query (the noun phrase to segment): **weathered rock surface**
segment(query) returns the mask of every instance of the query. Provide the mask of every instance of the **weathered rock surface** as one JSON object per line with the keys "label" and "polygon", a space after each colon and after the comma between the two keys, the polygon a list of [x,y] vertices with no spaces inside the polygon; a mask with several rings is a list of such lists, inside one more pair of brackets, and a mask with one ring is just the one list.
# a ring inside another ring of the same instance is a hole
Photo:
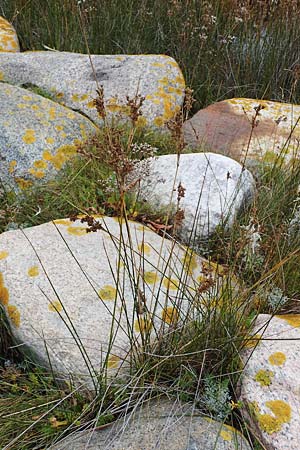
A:
{"label": "weathered rock surface", "polygon": [[256,429],[266,449],[271,450],[298,450],[300,446],[300,438],[299,434],[300,422],[300,315],[284,315],[272,317],[266,314],[261,314],[257,319],[254,330],[259,343],[256,347],[246,349],[243,355],[244,362],[248,361],[245,368],[241,385],[241,399],[247,408],[246,413],[252,426]]}
{"label": "weathered rock surface", "polygon": [[38,180],[45,180],[54,176],[63,166],[66,161],[76,153],[76,144],[85,139],[89,133],[93,133],[96,129],[91,121],[79,114],[41,96],[24,89],[4,83],[0,83],[0,102],[1,106],[0,127],[0,155],[1,159],[0,172],[1,181],[10,189],[26,188]]}
{"label": "weathered rock surface", "polygon": [[[296,105],[252,99],[237,98],[215,103],[204,109],[199,111],[188,121],[184,125],[185,142],[192,147],[201,146],[208,151],[214,151],[231,157],[241,162],[250,162],[256,160],[272,163],[279,157],[287,161],[300,157],[299,141],[300,133],[299,119],[300,115],[300,106]],[[256,125],[251,133],[253,117],[259,104],[262,108],[256,118]]]}
{"label": "weathered rock surface", "polygon": [[235,450],[250,450],[250,446],[244,437],[232,427],[212,420],[204,416],[191,405],[185,405],[175,401],[152,400],[146,403],[131,414],[121,419],[107,429],[99,431],[80,433],[66,439],[55,445],[51,446],[51,450],[63,450],[67,449],[80,450],[88,449],[93,450],[165,450]]}
{"label": "weathered rock surface", "polygon": [[95,74],[99,85],[103,85],[107,109],[112,114],[123,114],[126,118],[129,109],[125,107],[126,95],[132,98],[138,93],[146,98],[142,108],[143,115],[139,120],[140,125],[153,125],[161,128],[165,122],[174,116],[183,103],[185,84],[182,74],[176,62],[170,57],[163,55],[116,55],[112,56],[98,55],[91,55],[93,69],[88,55],[74,53],[41,51],[42,52],[26,52],[15,55],[0,55],[0,76],[7,82],[19,85],[31,83],[51,93],[61,103],[71,108],[82,112],[97,123],[101,123],[93,103],[96,93],[97,85],[95,81]]}
{"label": "weathered rock surface", "polygon": [[[16,32],[13,26],[6,20],[2,17],[0,15],[0,52],[18,52],[20,51],[18,39]],[[1,80],[1,72],[0,74],[0,82]]]}
{"label": "weathered rock surface", "polygon": [[[215,231],[218,226],[224,224],[228,226],[232,225],[235,217],[245,204],[251,202],[255,187],[254,179],[248,170],[243,170],[241,165],[235,161],[224,156],[212,153],[194,153],[180,155],[179,167],[177,172],[177,155],[166,155],[151,159],[147,164],[148,175],[142,179],[140,185],[139,200],[143,200],[156,210],[168,208],[172,196],[172,206],[175,211],[177,203],[177,191],[175,191],[180,183],[185,190],[185,195],[180,201],[180,208],[184,210],[184,218],[178,233],[183,242],[189,242],[189,245],[197,245],[197,240],[206,238]],[[139,168],[140,171],[145,163],[143,161]]]}
{"label": "weathered rock surface", "polygon": [[[159,236],[152,231],[135,222],[129,222],[133,248],[131,253],[125,223],[121,227],[124,243],[120,243],[120,224],[117,218],[106,218],[101,220],[104,230],[87,233],[85,224],[64,219],[21,230],[6,232],[0,235],[0,299],[5,308],[16,338],[27,346],[44,365],[48,366],[47,351],[50,356],[52,368],[61,373],[81,374],[91,388],[91,381],[88,370],[98,372],[107,357],[108,369],[118,369],[130,350],[130,343],[134,346],[140,335],[151,330],[154,334],[165,331],[169,325],[180,324],[188,310],[191,320],[201,314],[192,307],[196,289],[206,280],[208,272],[212,272],[216,285],[210,288],[210,295],[214,295],[215,289],[220,289],[222,277],[215,273],[218,269],[190,251]],[[81,352],[83,346],[86,352],[86,358]]]}

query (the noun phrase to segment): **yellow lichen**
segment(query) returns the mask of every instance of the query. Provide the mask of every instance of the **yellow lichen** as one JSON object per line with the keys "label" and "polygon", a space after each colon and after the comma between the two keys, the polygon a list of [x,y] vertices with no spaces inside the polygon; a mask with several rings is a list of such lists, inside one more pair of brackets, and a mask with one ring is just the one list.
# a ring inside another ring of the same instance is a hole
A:
{"label": "yellow lichen", "polygon": [[270,363],[271,364],[276,366],[280,366],[284,364],[286,360],[286,357],[284,353],[282,352],[275,352],[268,358]]}
{"label": "yellow lichen", "polygon": [[138,250],[143,254],[150,255],[151,251],[151,247],[147,244],[143,243],[143,244],[138,245]]}
{"label": "yellow lichen", "polygon": [[47,136],[46,141],[48,144],[53,144],[55,141],[56,140],[52,137],[48,137]]}
{"label": "yellow lichen", "polygon": [[87,234],[87,228],[83,227],[70,226],[67,228],[67,232],[70,234],[77,236],[82,236]]}
{"label": "yellow lichen", "polygon": [[38,170],[34,168],[30,168],[28,171],[30,174],[34,176],[34,177],[39,179],[44,177],[45,176],[45,172],[42,170]]}
{"label": "yellow lichen", "polygon": [[195,253],[193,251],[189,250],[187,250],[184,257],[181,260],[183,264],[184,270],[190,275],[192,275],[194,270],[198,267],[197,257]]}
{"label": "yellow lichen", "polygon": [[33,144],[36,140],[35,134],[35,130],[31,129],[27,129],[25,133],[22,138],[23,141],[27,144]]}
{"label": "yellow lichen", "polygon": [[17,165],[17,161],[16,160],[12,160],[9,164],[9,173],[11,173],[12,174],[15,170]]}
{"label": "yellow lichen", "polygon": [[265,403],[265,404],[273,413],[277,419],[278,419],[283,423],[289,423],[291,419],[291,408],[289,404],[284,401],[280,400],[270,400]]}
{"label": "yellow lichen", "polygon": [[223,440],[227,441],[231,441],[232,440],[232,436],[231,433],[222,429],[220,432],[220,436],[224,439]]}
{"label": "yellow lichen", "polygon": [[9,292],[7,288],[5,286],[1,285],[0,286],[0,303],[5,306],[6,305],[9,303]]}
{"label": "yellow lichen", "polygon": [[259,342],[261,339],[261,335],[257,333],[257,334],[254,335],[246,339],[245,342],[246,342],[244,346],[246,348],[252,348],[256,346]]}
{"label": "yellow lichen", "polygon": [[71,219],[57,219],[53,221],[55,224],[59,225],[70,226],[71,221],[69,220]]}
{"label": "yellow lichen", "polygon": [[39,275],[39,270],[38,266],[33,266],[29,268],[28,271],[28,276],[33,277],[35,277]]}
{"label": "yellow lichen", "polygon": [[171,306],[164,308],[162,312],[162,319],[165,323],[170,324],[175,324],[178,322],[179,318],[179,314],[178,309],[172,306]]}
{"label": "yellow lichen", "polygon": [[149,272],[145,272],[143,277],[145,282],[145,283],[150,284],[154,284],[158,280],[158,276],[156,272],[147,271]]}
{"label": "yellow lichen", "polygon": [[14,325],[14,326],[19,327],[20,325],[20,313],[17,307],[13,305],[8,305],[7,308],[7,313],[9,317]]}
{"label": "yellow lichen", "polygon": [[156,117],[154,120],[154,124],[159,127],[162,127],[164,125],[165,121],[164,117],[160,116]]}
{"label": "yellow lichen", "polygon": [[262,386],[268,386],[272,384],[272,379],[275,373],[269,370],[265,370],[261,369],[256,374],[254,379]]}
{"label": "yellow lichen", "polygon": [[101,300],[107,301],[108,300],[115,300],[116,296],[116,288],[111,285],[106,285],[101,288],[98,293]]}
{"label": "yellow lichen", "polygon": [[107,361],[107,367],[110,368],[118,368],[118,367],[120,363],[120,358],[119,356],[110,354]]}
{"label": "yellow lichen", "polygon": [[289,404],[284,401],[280,400],[270,400],[264,404],[271,410],[274,415],[266,414],[261,414],[256,412],[256,416],[259,424],[263,431],[269,434],[272,434],[281,430],[283,423],[289,423],[291,419],[291,408]]}
{"label": "yellow lichen", "polygon": [[290,325],[296,328],[299,327],[300,327],[300,314],[289,314],[285,315],[280,315],[274,316],[280,319],[284,320]]}
{"label": "yellow lichen", "polygon": [[152,322],[150,318],[143,318],[141,317],[135,321],[134,328],[136,332],[145,333],[149,332],[151,330],[152,326]]}
{"label": "yellow lichen", "polygon": [[7,258],[7,257],[9,254],[7,251],[3,250],[1,251],[0,252],[0,260]]}
{"label": "yellow lichen", "polygon": [[179,286],[179,280],[172,278],[164,278],[163,283],[164,286],[169,290],[177,290]]}
{"label": "yellow lichen", "polygon": [[47,163],[45,161],[41,160],[38,160],[34,162],[34,166],[39,169],[43,169],[47,168]]}
{"label": "yellow lichen", "polygon": [[63,308],[61,302],[58,300],[54,300],[50,302],[48,306],[49,311],[54,312],[61,312]]}

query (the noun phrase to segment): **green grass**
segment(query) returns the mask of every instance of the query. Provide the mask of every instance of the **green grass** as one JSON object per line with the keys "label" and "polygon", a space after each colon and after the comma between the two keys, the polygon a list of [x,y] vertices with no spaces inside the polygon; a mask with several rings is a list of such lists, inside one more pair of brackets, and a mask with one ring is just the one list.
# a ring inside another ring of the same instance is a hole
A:
{"label": "green grass", "polygon": [[195,97],[197,101],[194,106],[195,110],[204,107],[213,102],[233,97],[263,98],[273,100],[298,102],[299,94],[297,63],[299,56],[299,13],[294,0],[289,0],[280,5],[273,5],[268,13],[265,6],[258,3],[245,1],[242,8],[242,3],[231,0],[213,0],[209,2],[201,2],[197,0],[142,0],[138,2],[131,0],[87,0],[82,8],[78,8],[76,0],[65,2],[58,0],[1,0],[0,13],[12,21],[17,29],[21,44],[22,50],[44,50],[46,46],[56,50],[86,53],[88,44],[91,53],[100,54],[166,54],[174,57],[183,71],[187,85],[194,89]]}

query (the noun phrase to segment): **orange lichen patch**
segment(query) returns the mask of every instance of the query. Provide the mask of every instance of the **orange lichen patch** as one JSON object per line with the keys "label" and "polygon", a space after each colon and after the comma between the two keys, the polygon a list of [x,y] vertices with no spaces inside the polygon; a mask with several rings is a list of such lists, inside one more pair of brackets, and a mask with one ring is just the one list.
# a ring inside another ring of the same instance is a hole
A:
{"label": "orange lichen patch", "polygon": [[65,128],[61,125],[57,125],[56,127],[55,125],[55,128],[57,131],[61,131]]}
{"label": "orange lichen patch", "polygon": [[160,116],[156,117],[154,120],[154,124],[159,127],[162,127],[164,125],[165,121],[164,117]]}
{"label": "orange lichen patch", "polygon": [[50,107],[48,111],[50,119],[50,120],[54,120],[56,117],[56,108],[54,107]]}
{"label": "orange lichen patch", "polygon": [[261,369],[256,374],[254,379],[262,386],[270,386],[272,383],[272,379],[274,376],[274,372],[273,372],[269,370],[265,370]]}
{"label": "orange lichen patch", "polygon": [[145,283],[150,284],[154,284],[158,280],[158,276],[156,272],[147,271],[149,272],[145,272],[143,278],[145,282]]}
{"label": "orange lichen patch", "polygon": [[163,63],[155,62],[151,64],[153,65],[151,66],[158,67],[165,67],[165,64]]}
{"label": "orange lichen patch", "polygon": [[0,81],[3,81],[4,80],[4,76],[3,72],[0,71]]}
{"label": "orange lichen patch", "polygon": [[0,252],[0,260],[7,258],[7,257],[9,254],[7,251],[3,250],[1,251]]}
{"label": "orange lichen patch", "polygon": [[86,102],[86,107],[91,108],[95,108],[95,105],[94,100],[89,101],[87,104]]}
{"label": "orange lichen patch", "polygon": [[178,95],[184,94],[183,93],[183,89],[181,88],[176,88],[172,86],[168,86],[168,90],[170,93],[174,93]]}
{"label": "orange lichen patch", "polygon": [[48,306],[48,310],[52,312],[61,312],[63,309],[61,302],[58,300],[54,300],[50,302]]}
{"label": "orange lichen patch", "polygon": [[269,359],[270,364],[277,366],[280,366],[284,364],[286,360],[286,357],[284,353],[282,352],[276,352],[271,355],[270,355],[268,359]]}
{"label": "orange lichen patch", "polygon": [[88,95],[86,94],[81,95],[77,94],[73,94],[71,97],[72,101],[76,102],[85,101],[88,97]]}
{"label": "orange lichen patch", "polygon": [[17,177],[19,178],[15,178],[16,183],[18,184],[19,188],[23,190],[28,188],[32,186],[32,181],[28,180],[27,180],[23,178]]}
{"label": "orange lichen patch", "polygon": [[53,154],[47,150],[43,152],[43,159],[50,162],[55,168],[55,169],[60,170],[63,166],[70,158],[76,154],[76,147],[75,145],[67,144],[69,145],[64,145],[60,147],[57,149],[55,154]]}
{"label": "orange lichen patch", "polygon": [[31,104],[31,109],[35,111],[38,111],[39,110],[39,106],[34,104],[32,106]]}
{"label": "orange lichen patch", "polygon": [[57,219],[53,221],[55,224],[59,225],[70,226],[71,222],[70,219]]}
{"label": "orange lichen patch", "polygon": [[45,172],[43,170],[39,170],[32,168],[31,168],[27,171],[36,178],[40,179],[44,177],[45,176]]}
{"label": "orange lichen patch", "polygon": [[143,254],[150,255],[151,251],[151,247],[148,244],[144,243],[143,244],[139,244],[138,246],[138,250]]}
{"label": "orange lichen patch", "polygon": [[17,307],[13,305],[8,305],[7,308],[7,313],[8,315],[15,327],[19,327],[20,325],[20,313]]}
{"label": "orange lichen patch", "polygon": [[50,152],[46,150],[46,151],[43,152],[43,159],[48,160],[46,161],[50,161],[53,157],[53,156]]}
{"label": "orange lichen patch", "polygon": [[45,161],[41,160],[38,160],[34,162],[34,166],[39,169],[43,169],[47,168],[47,163]]}
{"label": "orange lichen patch", "polygon": [[27,101],[31,101],[32,100],[32,96],[27,95],[23,95],[22,98],[23,100]]}
{"label": "orange lichen patch", "polygon": [[1,285],[0,286],[0,303],[5,306],[9,303],[9,292],[7,288],[5,286]]}
{"label": "orange lichen patch", "polygon": [[245,343],[244,347],[247,348],[252,348],[258,345],[261,339],[261,335],[257,333],[258,334],[253,335],[253,336],[246,339],[245,340],[246,343]]}
{"label": "orange lichen patch", "polygon": [[184,270],[190,275],[192,275],[194,270],[198,267],[197,257],[195,253],[193,251],[189,250],[187,250],[184,257],[181,260],[183,264]]}
{"label": "orange lichen patch", "polygon": [[272,434],[281,430],[283,423],[289,423],[291,419],[291,408],[289,404],[281,400],[270,400],[264,404],[271,410],[274,415],[256,413],[257,418],[260,426],[262,430],[269,434]]}
{"label": "orange lichen patch", "polygon": [[134,328],[136,332],[141,333],[145,333],[149,332],[152,328],[153,325],[151,319],[146,317],[147,318],[143,318],[141,317],[135,321]]}
{"label": "orange lichen patch", "polygon": [[179,75],[175,78],[175,82],[179,84],[181,86],[185,86],[185,81],[182,75]]}
{"label": "orange lichen patch", "polygon": [[36,141],[35,132],[33,129],[27,129],[25,133],[22,138],[23,141],[27,144],[32,144]]}
{"label": "orange lichen patch", "polygon": [[33,266],[29,268],[27,274],[28,272],[28,276],[33,277],[35,277],[39,275],[39,270],[38,266]]}
{"label": "orange lichen patch", "polygon": [[12,160],[9,164],[9,173],[13,173],[15,170],[17,165],[17,161],[16,160]]}
{"label": "orange lichen patch", "polygon": [[178,309],[172,306],[168,306],[162,310],[162,316],[161,316],[163,321],[168,324],[175,324],[178,322],[179,318],[179,314]]}
{"label": "orange lichen patch", "polygon": [[111,285],[105,285],[104,287],[99,290],[98,294],[99,294],[100,299],[106,301],[115,300],[117,291],[116,288]]}
{"label": "orange lichen patch", "polygon": [[232,439],[232,435],[231,433],[227,431],[222,429],[220,432],[220,436],[224,439],[223,440],[227,441],[231,441]]}
{"label": "orange lichen patch", "polygon": [[163,283],[164,286],[169,290],[177,290],[179,286],[179,280],[170,278],[164,278]]}
{"label": "orange lichen patch", "polygon": [[0,286],[3,286],[4,284],[4,278],[2,272],[0,272]]}
{"label": "orange lichen patch", "polygon": [[286,315],[278,315],[274,316],[280,319],[284,320],[290,325],[296,328],[299,327],[300,327],[300,314],[288,314]]}
{"label": "orange lichen patch", "polygon": [[64,93],[60,92],[57,92],[55,95],[57,99],[62,99],[64,97]]}
{"label": "orange lichen patch", "polygon": [[107,367],[110,368],[118,368],[121,360],[119,356],[110,354],[107,360]]}
{"label": "orange lichen patch", "polygon": [[55,141],[56,140],[52,137],[48,137],[47,136],[46,141],[48,144],[53,144]]}
{"label": "orange lichen patch", "polygon": [[70,234],[77,236],[82,236],[87,234],[87,228],[83,227],[70,226],[67,228],[67,232]]}

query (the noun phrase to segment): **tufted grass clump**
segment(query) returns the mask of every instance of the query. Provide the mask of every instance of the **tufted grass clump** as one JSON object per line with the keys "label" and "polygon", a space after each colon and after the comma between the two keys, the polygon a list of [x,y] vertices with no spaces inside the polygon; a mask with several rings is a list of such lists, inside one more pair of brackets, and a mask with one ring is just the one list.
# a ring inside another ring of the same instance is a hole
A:
{"label": "tufted grass clump", "polygon": [[[235,97],[260,98],[298,103],[300,85],[297,80],[299,25],[299,8],[296,0],[288,0],[280,2],[262,2],[227,0],[213,0],[209,2],[196,2],[192,0],[143,0],[138,4],[129,0],[88,0],[84,1],[71,0],[62,3],[61,0],[53,0],[43,3],[39,0],[1,0],[0,14],[12,22],[17,29],[22,50],[43,50],[48,49],[86,53],[86,40],[92,54],[165,54],[173,56],[183,70],[187,84],[193,88],[196,99],[195,110],[204,107],[213,102]],[[86,39],[82,33],[84,28]]]}
{"label": "tufted grass clump", "polygon": [[[17,344],[5,339],[11,334],[3,329],[1,364],[2,391],[0,391],[0,443],[5,448],[28,449],[41,448],[54,443],[75,431],[88,428],[99,429],[152,396],[166,395],[194,403],[205,414],[241,428],[242,419],[236,390],[237,382],[243,371],[239,354],[251,337],[251,325],[260,312],[299,311],[298,301],[300,284],[297,270],[299,258],[299,236],[289,230],[298,206],[298,187],[300,183],[300,169],[297,162],[287,171],[278,160],[271,166],[262,166],[257,176],[258,190],[254,203],[235,223],[230,231],[220,227],[217,233],[206,242],[197,244],[208,261],[204,277],[192,293],[187,285],[186,274],[194,264],[193,253],[189,251],[178,274],[177,295],[166,294],[177,309],[164,311],[164,327],[155,327],[149,319],[149,312],[143,296],[147,282],[141,280],[140,269],[147,260],[147,255],[142,253],[138,257],[121,232],[118,243],[119,255],[118,271],[114,272],[115,288],[126,306],[121,280],[125,277],[131,280],[131,290],[141,326],[140,341],[137,341],[133,324],[128,322],[127,333],[129,338],[130,378],[119,374],[114,380],[109,379],[106,369],[94,376],[95,393],[81,392],[71,378],[64,384],[50,371],[43,368],[31,357],[8,353],[18,349]],[[136,180],[127,181],[137,161],[153,154],[154,146],[161,152],[174,152],[179,156],[184,149],[180,139],[167,138],[160,144],[159,136],[137,126],[140,98],[127,100],[132,106],[130,127],[125,127],[117,122],[106,121],[102,132],[79,148],[80,159],[70,162],[62,176],[38,188],[25,191],[21,199],[4,190],[0,200],[1,230],[30,226],[61,217],[79,217],[94,233],[104,224],[94,220],[93,214],[102,213],[119,216],[130,239],[129,219],[134,218],[150,224],[166,240],[172,237],[172,211],[162,211],[160,217],[153,217],[130,197],[130,189]],[[106,120],[103,93],[100,89],[95,105]],[[158,273],[163,280],[167,272],[167,264],[163,259]],[[178,312],[185,301],[189,306],[182,319],[178,321]],[[158,295],[153,297],[154,304],[159,307]],[[178,132],[171,123],[171,132]],[[195,237],[191,234],[190,241],[193,245]],[[95,369],[89,367],[93,376]],[[74,341],[78,342],[74,331]]]}

